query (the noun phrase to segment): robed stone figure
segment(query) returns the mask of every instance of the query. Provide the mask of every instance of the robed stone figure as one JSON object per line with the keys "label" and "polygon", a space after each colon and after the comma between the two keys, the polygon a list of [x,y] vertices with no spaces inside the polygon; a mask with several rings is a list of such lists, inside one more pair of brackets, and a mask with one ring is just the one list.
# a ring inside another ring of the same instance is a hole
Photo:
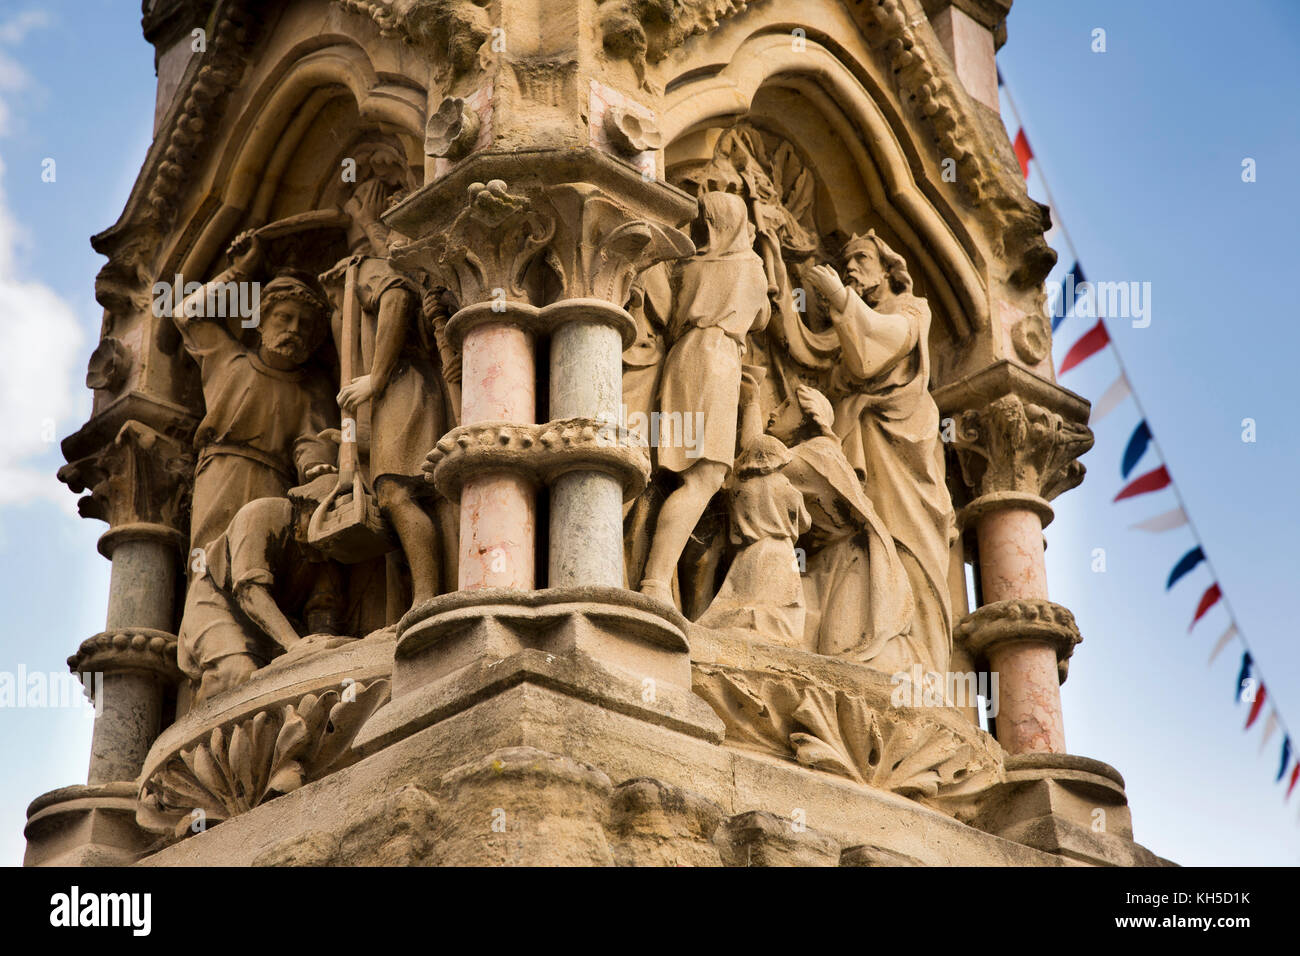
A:
{"label": "robed stone figure", "polygon": [[950,650],[951,605],[946,582],[953,522],[952,503],[945,484],[938,409],[929,391],[928,337],[931,317],[927,302],[914,294],[904,260],[871,230],[864,236],[853,236],[845,248],[847,283],[828,265],[817,266],[809,273],[813,285],[826,301],[841,347],[840,360],[833,370],[830,389],[835,402],[834,426],[848,461],[863,480],[866,493],[892,537],[912,590],[916,610],[912,631],[914,642],[925,651],[924,667],[941,672],[946,668]]}

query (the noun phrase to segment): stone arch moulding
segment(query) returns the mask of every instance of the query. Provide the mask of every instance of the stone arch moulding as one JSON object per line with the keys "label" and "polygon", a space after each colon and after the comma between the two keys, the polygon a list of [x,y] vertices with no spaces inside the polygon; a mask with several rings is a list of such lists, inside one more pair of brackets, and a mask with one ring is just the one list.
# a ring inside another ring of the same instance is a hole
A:
{"label": "stone arch moulding", "polygon": [[229,146],[216,160],[206,181],[209,195],[195,206],[189,222],[174,229],[172,245],[162,261],[161,274],[180,272],[188,276],[204,274],[238,227],[253,227],[266,218],[281,180],[300,143],[326,108],[342,97],[350,98],[357,108],[359,129],[370,127],[394,133],[404,146],[408,165],[422,169],[426,92],[411,85],[396,83],[377,72],[365,51],[349,39],[325,37],[301,44],[288,51],[243,101],[226,142]]}
{"label": "stone arch moulding", "polygon": [[777,86],[793,89],[817,108],[852,153],[852,162],[865,186],[871,207],[905,241],[907,256],[925,276],[951,321],[950,334],[958,343],[989,327],[989,302],[984,270],[916,182],[902,143],[881,108],[846,65],[829,50],[809,38],[801,51],[793,51],[788,33],[752,35],[741,44],[728,65],[716,72],[693,71],[668,87],[662,119],[665,141],[670,144],[702,127],[750,115],[760,92]]}

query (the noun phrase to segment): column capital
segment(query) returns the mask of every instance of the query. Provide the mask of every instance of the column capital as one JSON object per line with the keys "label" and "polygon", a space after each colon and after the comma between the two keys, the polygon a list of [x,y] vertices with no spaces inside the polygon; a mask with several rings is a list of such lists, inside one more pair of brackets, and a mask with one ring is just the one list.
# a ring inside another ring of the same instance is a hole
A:
{"label": "column capital", "polygon": [[955,448],[962,476],[974,500],[958,516],[964,528],[989,511],[1004,507],[1022,507],[1037,512],[1046,525],[1053,515],[1048,501],[1082,482],[1086,468],[1076,460],[1093,446],[1093,436],[1087,424],[1089,405],[1085,399],[1006,360],[935,392],[935,398],[945,419],[945,436]]}
{"label": "column capital", "polygon": [[101,540],[100,551],[109,557],[116,542],[130,536],[156,537],[183,546],[187,536],[180,530],[186,527],[194,460],[193,451],[181,442],[137,420],[128,420],[121,426],[113,440],[95,454],[62,467],[57,476],[75,492],[89,491],[79,502],[80,515],[106,521],[111,527]]}
{"label": "column capital", "polygon": [[[635,275],[655,262],[689,255],[695,250],[688,236],[677,228],[696,214],[696,200],[674,186],[644,177],[639,169],[593,148],[565,150],[521,150],[510,153],[478,153],[453,168],[448,174],[418,190],[383,216],[385,222],[409,241],[392,244],[393,261],[402,268],[423,269],[453,292],[461,308],[485,302],[519,302],[542,306],[547,300],[600,299],[621,307]],[[537,275],[539,264],[550,274]]]}

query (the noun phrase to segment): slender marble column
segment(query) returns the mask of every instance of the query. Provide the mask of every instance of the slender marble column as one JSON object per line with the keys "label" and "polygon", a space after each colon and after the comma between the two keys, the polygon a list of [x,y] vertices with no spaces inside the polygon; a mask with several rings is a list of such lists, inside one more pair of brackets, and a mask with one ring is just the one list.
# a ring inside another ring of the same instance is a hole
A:
{"label": "slender marble column", "polygon": [[[551,344],[550,377],[550,414],[552,419],[589,418],[610,424],[610,434],[617,434],[622,398],[622,361],[623,335],[620,327],[632,323],[625,311],[604,301],[573,299],[548,308],[561,313]],[[547,583],[552,587],[587,585],[623,586],[622,488],[617,477],[599,470],[575,470],[560,475],[551,486],[550,542]]]}
{"label": "slender marble column", "polygon": [[[535,492],[531,483],[521,476],[502,472],[489,472],[468,478],[461,491],[459,590],[493,587],[532,589],[535,585]],[[536,374],[532,334],[511,320],[508,303],[499,320],[474,324],[465,334],[462,350],[462,425],[472,425],[486,420],[530,424],[536,421]],[[491,307],[482,303],[471,308],[480,312]],[[466,310],[454,317],[461,320]]]}
{"label": "slender marble column", "polygon": [[[1037,752],[1064,753],[1065,745],[1056,648],[1039,640],[1002,642],[989,649],[989,665],[999,678],[999,696],[996,729],[999,742],[1010,754]],[[1041,518],[1028,508],[1006,507],[989,511],[979,519],[977,527],[983,600],[986,604],[1006,600],[1047,598],[1047,591]]]}

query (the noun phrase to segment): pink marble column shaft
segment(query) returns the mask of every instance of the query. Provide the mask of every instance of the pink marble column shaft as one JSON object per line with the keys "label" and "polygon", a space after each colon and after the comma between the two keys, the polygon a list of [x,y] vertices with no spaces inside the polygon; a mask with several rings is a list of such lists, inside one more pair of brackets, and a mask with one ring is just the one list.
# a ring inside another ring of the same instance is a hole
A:
{"label": "pink marble column shaft", "polygon": [[[999,742],[1010,754],[1034,752],[1065,753],[1065,745],[1056,651],[1053,647],[1039,641],[1001,643],[989,650],[989,668],[998,674],[999,699],[995,725]],[[1047,590],[1041,518],[1029,509],[1009,507],[993,511],[980,518],[977,529],[980,561],[982,595],[984,603],[1021,599],[1047,599]]]}
{"label": "pink marble column shaft", "polygon": [[[488,473],[467,478],[462,490],[460,520],[459,590],[493,587],[532,589],[535,583],[535,490],[528,480],[509,473]],[[462,400],[461,423],[467,425],[485,421],[534,423],[536,412],[536,372],[532,338],[528,332],[505,319],[479,326],[467,331],[462,348]]]}

